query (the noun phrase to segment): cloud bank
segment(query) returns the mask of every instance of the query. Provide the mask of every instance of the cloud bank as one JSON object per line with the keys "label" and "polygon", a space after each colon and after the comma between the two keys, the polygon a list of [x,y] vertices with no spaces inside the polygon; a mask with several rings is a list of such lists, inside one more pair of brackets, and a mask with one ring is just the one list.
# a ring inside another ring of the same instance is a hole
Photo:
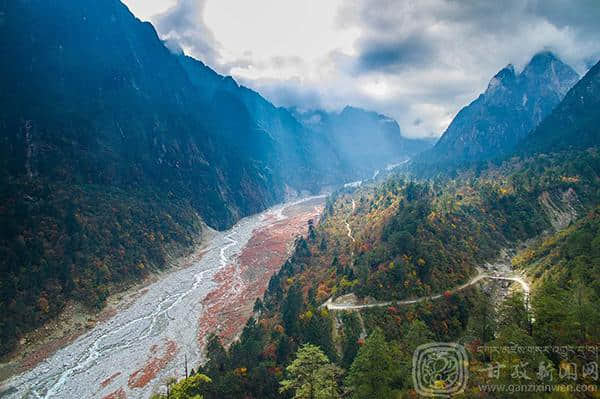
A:
{"label": "cloud bank", "polygon": [[[477,97],[497,71],[511,62],[521,69],[537,51],[551,50],[582,74],[600,58],[600,3],[596,0],[507,0],[500,2],[472,0],[302,0],[257,0],[250,2],[231,0],[172,0],[167,10],[163,2],[152,14],[152,0],[139,11],[152,21],[162,37],[176,43],[189,54],[203,61],[221,73],[231,75],[244,84],[257,90],[278,105],[311,108],[339,109],[348,104],[369,108],[396,118],[405,134],[412,136],[440,136],[459,109]],[[134,12],[142,0],[124,0]]]}

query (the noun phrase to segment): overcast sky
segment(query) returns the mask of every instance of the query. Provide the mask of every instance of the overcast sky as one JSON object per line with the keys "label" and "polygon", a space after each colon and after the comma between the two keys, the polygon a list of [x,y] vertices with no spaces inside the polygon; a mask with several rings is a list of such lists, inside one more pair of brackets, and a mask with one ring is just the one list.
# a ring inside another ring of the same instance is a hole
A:
{"label": "overcast sky", "polygon": [[139,19],[151,21],[162,38],[178,44],[188,54],[204,62],[220,73],[233,76],[241,83],[258,91],[277,105],[313,108],[339,109],[348,104],[378,111],[397,119],[406,136],[440,136],[456,113],[484,90],[490,78],[509,62],[519,69],[538,51],[551,50],[582,74],[600,58],[600,0],[261,0],[123,0]]}

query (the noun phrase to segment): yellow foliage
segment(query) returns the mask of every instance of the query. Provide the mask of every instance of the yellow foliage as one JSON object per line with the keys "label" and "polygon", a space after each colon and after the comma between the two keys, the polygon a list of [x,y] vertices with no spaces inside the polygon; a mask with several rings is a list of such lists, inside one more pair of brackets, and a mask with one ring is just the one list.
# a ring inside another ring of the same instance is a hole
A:
{"label": "yellow foliage", "polygon": [[434,383],[435,390],[436,389],[443,389],[445,386],[445,382],[441,380],[436,380]]}
{"label": "yellow foliage", "polygon": [[347,276],[343,276],[340,281],[340,286],[344,288],[352,287],[355,286],[358,282],[358,280],[350,281],[345,277]]}
{"label": "yellow foliage", "polygon": [[517,267],[521,267],[527,264],[532,261],[535,257],[535,252],[530,249],[525,249],[515,256],[512,261],[513,266]]}
{"label": "yellow foliage", "polygon": [[202,397],[198,395],[194,396],[193,397],[191,393],[196,391],[203,385],[212,383],[212,380],[207,376],[199,373],[194,375],[180,381],[172,385],[171,384],[170,396],[168,396],[172,399],[185,399],[189,398],[193,399],[200,398]]}
{"label": "yellow foliage", "polygon": [[300,316],[300,319],[305,320],[309,320],[313,317],[313,313],[310,309]]}
{"label": "yellow foliage", "polygon": [[427,218],[428,218],[429,221],[432,222],[434,221],[437,215],[435,211],[431,211]]}

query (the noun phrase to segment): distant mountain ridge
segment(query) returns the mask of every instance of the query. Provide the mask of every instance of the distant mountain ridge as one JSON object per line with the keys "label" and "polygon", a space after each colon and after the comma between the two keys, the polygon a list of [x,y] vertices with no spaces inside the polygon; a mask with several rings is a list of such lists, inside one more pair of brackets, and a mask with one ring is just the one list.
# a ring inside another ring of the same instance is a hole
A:
{"label": "distant mountain ridge", "polygon": [[242,139],[240,121],[234,121],[231,116],[247,114],[246,129],[250,131],[252,136],[245,144],[249,150],[257,144],[257,140],[266,140],[272,144],[261,149],[257,155],[267,157],[272,164],[274,170],[279,171],[284,177],[283,184],[288,188],[318,191],[320,186],[333,184],[353,178],[353,172],[342,166],[342,155],[328,140],[327,135],[318,134],[302,124],[284,108],[276,107],[258,93],[239,84],[232,77],[219,75],[200,61],[188,56],[182,55],[177,58],[187,72],[191,81],[209,110],[205,117],[212,125],[214,129],[222,131],[235,141]]}
{"label": "distant mountain ridge", "polygon": [[512,152],[520,141],[545,118],[562,99],[567,92],[577,81],[579,77],[575,71],[550,52],[541,52],[534,56],[521,73],[517,74],[513,66],[509,65],[498,72],[491,80],[485,92],[469,105],[460,111],[434,147],[420,157],[419,161],[429,164],[453,164],[462,162],[479,161],[501,157]]}
{"label": "distant mountain ridge", "polygon": [[347,164],[351,164],[356,168],[360,168],[362,173],[368,173],[392,163],[402,161],[418,153],[431,147],[432,141],[423,139],[413,139],[403,136],[397,121],[385,115],[351,106],[346,106],[341,112],[329,112],[322,110],[301,110],[297,108],[290,109],[294,116],[306,126],[326,137],[338,150]]}

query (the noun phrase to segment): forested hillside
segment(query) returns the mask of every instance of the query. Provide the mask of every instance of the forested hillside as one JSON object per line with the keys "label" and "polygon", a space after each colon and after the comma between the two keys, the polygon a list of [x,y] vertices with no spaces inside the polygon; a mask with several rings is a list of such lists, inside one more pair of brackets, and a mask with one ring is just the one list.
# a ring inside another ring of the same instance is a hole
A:
{"label": "forested hillside", "polygon": [[[297,240],[295,253],[272,279],[265,297],[255,303],[255,317],[249,321],[240,339],[226,351],[217,337],[212,338],[207,349],[208,362],[198,370],[212,380],[195,385],[189,392],[203,394],[205,398],[280,398],[314,384],[316,390],[342,398],[342,392],[356,398],[390,398],[412,392],[411,363],[413,350],[422,342],[463,342],[474,351],[471,355],[473,382],[467,392],[493,398],[497,396],[476,389],[486,380],[475,371],[491,365],[489,358],[473,349],[480,345],[510,345],[599,344],[597,292],[597,205],[600,198],[600,154],[593,148],[584,151],[517,158],[480,172],[465,169],[455,180],[413,180],[405,176],[393,176],[386,183],[338,193],[330,199],[320,223],[310,223],[307,237]],[[502,249],[520,248],[523,241],[537,237],[547,237],[514,256],[514,267],[526,271],[534,287],[531,310],[535,323],[528,316],[525,299],[517,290],[496,307],[492,301],[493,284],[483,291],[476,285],[456,293],[451,290],[475,274],[475,267],[494,260]],[[349,293],[392,301],[391,305],[353,312],[333,311],[321,306],[327,299]],[[394,304],[395,300],[421,297],[434,293],[445,293],[439,299],[404,305]],[[562,366],[558,357],[542,355],[534,360],[547,361],[555,371]],[[506,358],[511,365],[519,362],[518,358]]]}
{"label": "forested hillside", "polygon": [[99,308],[116,286],[138,281],[151,271],[167,267],[168,254],[176,256],[190,249],[192,242],[201,239],[202,223],[224,230],[244,216],[259,212],[293,194],[306,194],[362,177],[366,169],[355,163],[356,159],[340,152],[326,134],[314,132],[293,117],[287,110],[275,107],[257,93],[238,85],[232,78],[219,75],[200,62],[167,49],[151,25],[137,20],[119,0],[45,1],[14,0],[0,4],[1,42],[4,62],[0,65],[0,226],[0,355],[11,349],[18,336],[58,314],[70,298]]}
{"label": "forested hillside", "polygon": [[[1,132],[0,183],[2,187],[0,266],[3,277],[0,289],[0,331],[3,354],[19,334],[57,314],[69,298],[84,298],[86,304],[101,305],[114,283],[138,280],[152,269],[165,267],[166,253],[179,254],[200,236],[200,218],[214,227],[226,227],[245,214],[256,212],[283,198],[284,188],[267,164],[250,151],[219,134],[202,121],[206,111],[175,56],[166,49],[150,25],[137,21],[119,1],[45,2],[16,1],[3,4],[3,56],[11,61],[2,64],[0,120]],[[257,146],[267,146],[270,140],[253,139]]]}

